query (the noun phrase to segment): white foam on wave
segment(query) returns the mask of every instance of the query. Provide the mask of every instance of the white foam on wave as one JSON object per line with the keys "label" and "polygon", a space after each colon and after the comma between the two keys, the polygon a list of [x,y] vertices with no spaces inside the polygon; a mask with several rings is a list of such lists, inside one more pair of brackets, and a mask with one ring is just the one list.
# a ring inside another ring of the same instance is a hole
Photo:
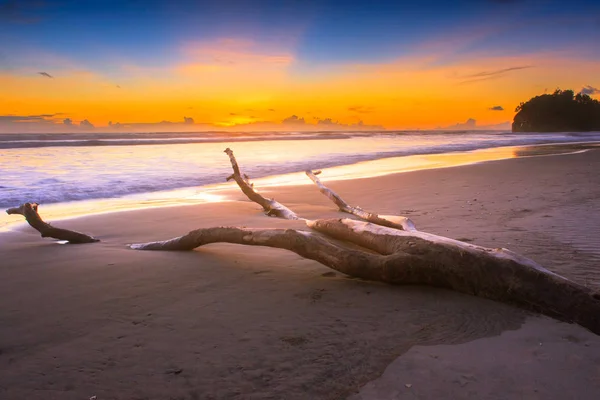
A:
{"label": "white foam on wave", "polygon": [[[5,151],[0,159],[1,180],[0,191],[0,207],[11,207],[31,200],[44,205],[52,203],[77,202],[93,199],[119,199],[156,204],[168,204],[176,195],[194,201],[194,194],[205,192],[197,188],[219,183],[230,174],[229,160],[221,154],[227,143],[179,144],[149,146],[24,148]],[[419,134],[380,133],[375,136],[363,134],[348,140],[318,140],[239,142],[233,147],[244,172],[248,174],[258,186],[268,187],[288,184],[311,184],[301,171],[308,169],[328,169],[323,177],[325,181],[379,176],[399,172],[448,166],[448,160],[430,157],[429,154],[444,154],[477,150],[452,165],[466,164],[491,159],[489,155],[478,156],[488,148],[496,148],[497,159],[512,157],[503,153],[499,146],[534,144],[551,142],[580,141],[583,137],[560,134],[504,134],[478,132],[470,134]],[[202,194],[195,200],[206,201]],[[136,138],[137,142],[151,138]],[[178,136],[169,140],[180,140]],[[177,190],[186,192],[170,193]]]}

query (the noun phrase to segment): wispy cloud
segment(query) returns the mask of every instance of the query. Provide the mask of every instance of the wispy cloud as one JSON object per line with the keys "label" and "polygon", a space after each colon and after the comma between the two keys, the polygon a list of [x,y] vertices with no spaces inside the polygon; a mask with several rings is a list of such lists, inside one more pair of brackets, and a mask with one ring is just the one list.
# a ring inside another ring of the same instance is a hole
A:
{"label": "wispy cloud", "polygon": [[184,54],[188,60],[188,62],[179,66],[177,71],[187,74],[207,73],[252,68],[284,68],[290,65],[294,59],[290,53],[274,49],[267,48],[253,41],[242,39],[228,38],[225,38],[214,41],[206,42],[196,42],[189,44],[184,47]]}
{"label": "wispy cloud", "polygon": [[531,66],[517,66],[515,67],[511,67],[493,71],[485,71],[465,76],[468,78],[474,78],[492,76],[503,74],[504,74],[511,71],[524,69],[529,68],[531,68]]}
{"label": "wispy cloud", "polygon": [[490,71],[483,71],[476,73],[462,76],[461,84],[472,83],[486,80],[499,78],[504,76],[513,71],[516,71],[531,68],[531,65],[524,66],[517,66],[511,67]]}
{"label": "wispy cloud", "polygon": [[348,107],[348,111],[366,114],[368,113],[372,113],[375,109],[373,107],[358,105],[359,106],[354,106]]}
{"label": "wispy cloud", "polygon": [[490,107],[489,110],[494,111],[504,111],[504,108],[502,106],[498,105],[496,106]]}
{"label": "wispy cloud", "polygon": [[582,94],[589,95],[593,95],[600,94],[600,89],[598,89],[589,85],[587,85],[582,88],[580,92]]}
{"label": "wispy cloud", "polygon": [[47,122],[51,123],[52,121],[48,119],[53,117],[58,114],[41,114],[39,115],[0,115],[0,122],[16,123],[29,122]]}
{"label": "wispy cloud", "polygon": [[53,76],[46,72],[38,72],[39,75],[52,79],[54,78]]}

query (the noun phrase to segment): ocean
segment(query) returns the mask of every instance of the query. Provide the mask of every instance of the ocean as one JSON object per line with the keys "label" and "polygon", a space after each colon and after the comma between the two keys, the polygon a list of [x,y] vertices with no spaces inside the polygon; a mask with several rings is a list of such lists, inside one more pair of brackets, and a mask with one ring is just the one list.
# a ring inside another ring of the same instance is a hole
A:
{"label": "ocean", "polygon": [[[44,206],[68,203],[72,209],[94,208],[86,213],[110,209],[112,204],[119,209],[164,205],[177,197],[188,202],[218,200],[218,195],[211,196],[231,173],[231,165],[223,150],[228,147],[233,150],[244,173],[264,184],[311,183],[300,172],[309,169],[330,169],[323,179],[348,179],[439,166],[440,162],[426,156],[434,154],[454,154],[500,148],[541,144],[595,142],[600,141],[600,132],[584,133],[520,134],[498,131],[449,132],[431,131],[388,131],[380,132],[262,133],[237,133],[107,134],[0,134],[0,208],[8,208],[26,202],[36,202]],[[464,163],[483,161],[477,158],[463,156]],[[514,150],[495,158],[514,157]]]}

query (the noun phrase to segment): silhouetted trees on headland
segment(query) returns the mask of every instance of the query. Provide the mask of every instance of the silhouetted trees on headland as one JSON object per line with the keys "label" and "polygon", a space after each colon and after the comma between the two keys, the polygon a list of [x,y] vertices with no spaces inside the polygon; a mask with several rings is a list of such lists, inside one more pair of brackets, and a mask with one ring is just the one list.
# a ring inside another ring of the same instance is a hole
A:
{"label": "silhouetted trees on headland", "polygon": [[571,90],[563,90],[557,89],[554,93],[537,96],[522,104],[517,107],[512,127],[512,132],[533,132],[600,131],[600,102],[585,94],[576,94]]}

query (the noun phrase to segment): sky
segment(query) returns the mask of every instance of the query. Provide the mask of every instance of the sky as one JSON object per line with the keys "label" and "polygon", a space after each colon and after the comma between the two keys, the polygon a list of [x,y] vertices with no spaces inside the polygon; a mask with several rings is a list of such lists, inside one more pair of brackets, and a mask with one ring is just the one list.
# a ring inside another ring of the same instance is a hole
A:
{"label": "sky", "polygon": [[474,129],[507,128],[517,105],[531,97],[560,88],[583,92],[597,98],[600,93],[600,1],[579,0],[478,0],[432,1],[246,0],[171,1],[147,0],[0,0],[0,132],[142,131],[267,130]]}

